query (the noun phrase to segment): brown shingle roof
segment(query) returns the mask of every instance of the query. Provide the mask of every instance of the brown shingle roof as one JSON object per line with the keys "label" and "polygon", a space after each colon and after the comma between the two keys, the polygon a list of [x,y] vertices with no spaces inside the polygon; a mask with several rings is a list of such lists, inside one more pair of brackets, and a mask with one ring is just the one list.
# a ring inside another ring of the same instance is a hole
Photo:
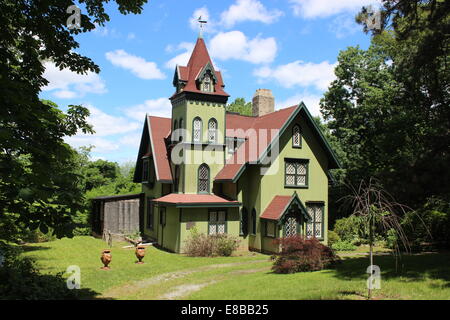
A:
{"label": "brown shingle roof", "polygon": [[[278,134],[279,131],[287,121],[300,106],[293,106],[259,117],[251,118],[243,116],[227,114],[227,129],[234,128],[243,128],[245,132],[248,129],[254,129],[255,134],[259,134],[262,129],[266,129],[266,139],[261,138],[253,139],[251,137],[245,136],[247,139],[227,161],[221,171],[216,175],[215,180],[233,180],[248,162],[257,162],[269,145],[275,138]],[[241,136],[243,134],[237,134],[237,136]]]}
{"label": "brown shingle roof", "polygon": [[277,195],[279,196],[275,196],[261,216],[261,218],[265,219],[274,220],[279,220],[279,219],[286,209],[287,207],[290,203],[292,199],[292,196],[281,196]]}
{"label": "brown shingle roof", "polygon": [[197,205],[204,205],[209,204],[216,205],[235,206],[239,206],[240,204],[238,201],[230,200],[223,198],[213,194],[182,194],[172,193],[161,197],[153,200],[153,201],[161,203],[177,205],[182,205],[180,204],[191,206],[193,207]]}

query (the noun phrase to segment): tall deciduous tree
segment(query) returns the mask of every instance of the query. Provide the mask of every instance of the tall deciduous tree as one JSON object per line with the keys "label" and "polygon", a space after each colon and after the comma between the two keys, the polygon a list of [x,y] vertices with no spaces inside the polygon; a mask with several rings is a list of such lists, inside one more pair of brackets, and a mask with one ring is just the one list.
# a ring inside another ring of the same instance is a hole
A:
{"label": "tall deciduous tree", "polygon": [[[368,50],[352,47],[340,53],[335,71],[337,78],[332,84],[321,103],[321,110],[327,120],[334,136],[341,140],[346,157],[344,161],[347,171],[347,177],[354,184],[358,184],[360,180],[373,176],[379,179],[391,194],[402,202],[412,206],[424,203],[425,199],[433,195],[437,195],[448,199],[450,192],[450,171],[448,167],[450,155],[449,61],[448,45],[449,41],[450,18],[449,1],[383,1],[382,21],[384,29],[373,31],[371,46]],[[364,11],[357,19],[364,23]]]}
{"label": "tall deciduous tree", "polygon": [[[110,20],[104,6],[108,1],[104,0],[79,0],[87,14],[81,14],[81,29],[68,29],[66,23],[69,16],[66,9],[76,3],[70,0],[1,0],[0,5],[0,185],[0,219],[1,239],[14,237],[14,226],[20,223],[34,228],[38,227],[45,233],[51,226],[60,237],[70,232],[70,216],[78,209],[82,196],[78,187],[78,176],[73,170],[74,152],[63,140],[64,136],[74,135],[79,130],[86,133],[93,131],[85,120],[88,115],[88,110],[80,106],[70,106],[64,114],[52,103],[38,99],[40,89],[49,83],[43,77],[43,61],[51,60],[60,68],[66,68],[78,73],[99,72],[99,67],[90,59],[81,55],[75,51],[79,46],[73,35],[94,30],[94,23],[101,25]],[[120,12],[124,14],[133,13],[140,13],[146,0],[116,0]]]}

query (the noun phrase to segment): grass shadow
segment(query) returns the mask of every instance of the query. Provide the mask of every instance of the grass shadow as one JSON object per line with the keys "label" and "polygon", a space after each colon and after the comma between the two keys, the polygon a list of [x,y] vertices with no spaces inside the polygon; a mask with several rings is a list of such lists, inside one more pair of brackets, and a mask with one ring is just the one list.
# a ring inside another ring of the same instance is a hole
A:
{"label": "grass shadow", "polygon": [[50,248],[51,247],[40,246],[24,244],[19,247],[25,252],[31,252],[41,250],[49,250]]}
{"label": "grass shadow", "polygon": [[[446,287],[450,287],[450,274],[447,267],[450,265],[450,254],[446,253],[434,254],[420,254],[408,255],[404,254],[398,261],[397,268],[394,256],[376,256],[374,259],[374,264],[380,267],[382,277],[385,279],[398,279],[400,278],[404,281],[419,281],[427,279],[440,280],[444,281]],[[344,258],[340,264],[336,265],[334,276],[340,279],[346,280],[363,279],[367,279],[368,275],[365,271],[369,265],[369,257],[353,257],[351,258]]]}

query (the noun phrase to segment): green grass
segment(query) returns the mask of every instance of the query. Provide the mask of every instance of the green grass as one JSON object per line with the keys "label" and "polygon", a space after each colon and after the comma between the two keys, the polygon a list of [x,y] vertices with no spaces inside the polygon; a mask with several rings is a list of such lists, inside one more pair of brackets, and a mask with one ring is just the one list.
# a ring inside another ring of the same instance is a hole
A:
{"label": "green grass", "polygon": [[[244,275],[237,279],[231,279],[227,282],[211,285],[189,296],[190,299],[249,299],[299,299],[363,299],[367,296],[366,281],[368,274],[364,274],[368,264],[368,258],[353,257],[344,259],[342,263],[334,269],[315,272],[281,275],[268,272],[260,272]],[[391,256],[383,256],[375,257],[375,263],[381,267],[381,290],[374,290],[374,298],[379,299],[450,299],[450,275],[448,275],[448,267],[450,263],[450,254],[431,254],[416,256],[403,256],[403,271],[398,273],[395,270],[395,262]]]}
{"label": "green grass", "polygon": [[[77,237],[73,239],[63,239],[51,242],[27,245],[24,255],[35,258],[42,273],[52,274],[66,270],[68,265],[78,265],[81,269],[81,287],[91,289],[91,293],[84,298],[105,297],[120,299],[160,299],[169,297],[175,299],[364,299],[367,290],[366,286],[368,258],[360,256],[345,257],[340,265],[333,269],[316,272],[283,275],[270,273],[271,263],[268,256],[252,253],[241,253],[240,256],[211,258],[194,258],[170,253],[148,246],[144,265],[135,265],[134,249],[123,249],[124,243],[115,243],[112,249],[113,258],[110,271],[101,270],[100,251],[107,247],[103,241],[89,237]],[[375,263],[381,267],[382,288],[374,292],[375,298],[386,299],[450,299],[450,276],[448,269],[450,262],[450,253],[404,256],[402,260],[403,268],[401,272],[395,272],[395,262],[392,256],[376,256]]]}
{"label": "green grass", "polygon": [[215,264],[257,260],[266,257],[258,254],[248,254],[244,256],[236,257],[192,258],[166,252],[153,247],[147,247],[143,265],[135,264],[136,258],[134,254],[134,248],[126,249],[121,248],[130,243],[113,243],[112,254],[111,270],[107,271],[101,270],[102,264],[100,260],[101,251],[108,247],[104,241],[90,237],[84,236],[71,239],[66,238],[50,242],[34,244],[24,246],[26,256],[35,258],[42,273],[51,273],[64,272],[69,265],[78,265],[81,270],[81,287],[89,288],[100,294],[110,288],[130,282],[155,276],[163,273]]}

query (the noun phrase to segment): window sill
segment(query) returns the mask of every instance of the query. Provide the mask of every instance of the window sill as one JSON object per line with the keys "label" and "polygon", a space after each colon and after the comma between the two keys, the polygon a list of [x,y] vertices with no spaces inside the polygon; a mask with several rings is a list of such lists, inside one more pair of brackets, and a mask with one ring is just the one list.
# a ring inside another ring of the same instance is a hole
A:
{"label": "window sill", "polygon": [[308,189],[309,187],[309,185],[303,186],[298,186],[284,185],[284,188],[295,189]]}

